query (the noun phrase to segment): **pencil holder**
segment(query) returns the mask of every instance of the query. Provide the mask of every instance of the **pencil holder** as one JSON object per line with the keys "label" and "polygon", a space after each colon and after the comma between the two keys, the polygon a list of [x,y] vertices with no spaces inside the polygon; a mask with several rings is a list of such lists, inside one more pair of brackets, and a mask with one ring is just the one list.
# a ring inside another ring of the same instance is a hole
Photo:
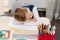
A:
{"label": "pencil holder", "polygon": [[51,25],[50,29],[48,25],[47,26],[42,24],[42,25],[39,26],[38,31],[39,32],[38,35],[38,40],[54,40],[55,29],[56,29],[54,24],[53,26]]}
{"label": "pencil holder", "polygon": [[39,34],[38,35],[38,40],[54,40],[54,35],[46,34],[43,35]]}

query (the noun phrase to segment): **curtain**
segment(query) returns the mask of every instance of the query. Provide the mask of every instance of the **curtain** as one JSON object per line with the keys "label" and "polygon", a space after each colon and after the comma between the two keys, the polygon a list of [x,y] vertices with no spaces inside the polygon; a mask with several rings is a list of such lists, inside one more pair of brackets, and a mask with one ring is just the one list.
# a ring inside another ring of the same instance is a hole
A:
{"label": "curtain", "polygon": [[46,13],[46,17],[47,17],[51,20],[53,19],[51,18],[60,19],[60,0],[47,0],[47,4]]}
{"label": "curtain", "polygon": [[55,8],[55,2],[56,4],[55,0],[47,0],[46,3],[47,3],[46,8],[46,17],[50,19],[51,22],[52,20],[52,18],[54,14],[53,13],[54,10],[55,12],[54,8],[55,10],[54,6]]}
{"label": "curtain", "polygon": [[60,19],[60,0],[55,0],[54,8],[53,13],[53,18],[58,19]]}

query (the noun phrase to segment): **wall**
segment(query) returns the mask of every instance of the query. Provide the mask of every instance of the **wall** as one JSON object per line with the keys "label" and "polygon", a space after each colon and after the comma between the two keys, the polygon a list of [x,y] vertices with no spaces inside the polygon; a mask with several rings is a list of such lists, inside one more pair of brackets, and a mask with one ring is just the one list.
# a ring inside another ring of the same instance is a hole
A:
{"label": "wall", "polygon": [[16,3],[16,0],[9,0],[9,9],[11,9],[11,5],[12,6],[15,1]]}
{"label": "wall", "polygon": [[52,20],[53,12],[55,0],[49,0],[45,1],[47,2],[46,12],[47,10],[46,15],[50,20]]}
{"label": "wall", "polygon": [[4,13],[3,9],[2,0],[0,0],[0,15],[3,15]]}
{"label": "wall", "polygon": [[46,8],[46,0],[26,0],[22,1],[24,0],[20,0],[18,1],[22,4],[26,3],[30,3],[33,4],[39,8]]}
{"label": "wall", "polygon": [[[46,0],[19,0],[19,2],[23,5],[25,3],[29,3],[33,4],[39,8],[46,8]],[[11,1],[13,0],[9,0],[10,10],[12,5],[16,0]]]}

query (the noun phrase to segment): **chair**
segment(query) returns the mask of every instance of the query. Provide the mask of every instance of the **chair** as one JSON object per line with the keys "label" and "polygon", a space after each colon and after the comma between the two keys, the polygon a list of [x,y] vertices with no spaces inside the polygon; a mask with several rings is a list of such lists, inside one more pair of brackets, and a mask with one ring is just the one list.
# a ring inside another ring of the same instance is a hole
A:
{"label": "chair", "polygon": [[11,8],[11,15],[15,14],[14,13],[14,10],[17,8],[21,7],[21,5],[18,1],[14,3],[13,4]]}

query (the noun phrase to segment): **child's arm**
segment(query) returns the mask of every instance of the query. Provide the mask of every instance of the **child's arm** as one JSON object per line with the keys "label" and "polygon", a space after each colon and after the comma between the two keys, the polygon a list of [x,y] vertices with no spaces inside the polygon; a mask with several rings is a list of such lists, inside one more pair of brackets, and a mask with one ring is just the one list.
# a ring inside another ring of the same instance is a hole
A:
{"label": "child's arm", "polygon": [[40,19],[38,12],[37,7],[35,7],[33,8],[33,12],[34,18],[36,18],[39,22],[39,17]]}

